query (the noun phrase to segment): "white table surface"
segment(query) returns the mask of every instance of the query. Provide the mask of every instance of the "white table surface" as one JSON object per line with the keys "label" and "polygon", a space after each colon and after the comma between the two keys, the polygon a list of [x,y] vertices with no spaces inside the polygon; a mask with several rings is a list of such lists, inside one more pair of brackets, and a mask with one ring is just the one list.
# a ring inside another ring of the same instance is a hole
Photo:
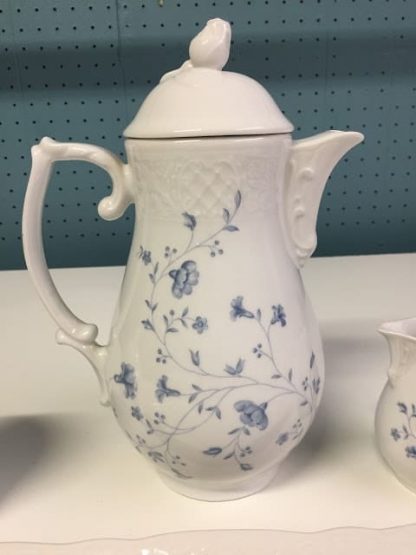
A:
{"label": "white table surface", "polygon": [[[375,331],[382,321],[416,315],[416,254],[318,259],[311,260],[304,271],[305,282],[321,324],[326,357],[327,379],[322,404],[313,427],[300,445],[281,467],[280,474],[265,491],[241,500],[222,503],[209,503],[188,499],[168,490],[119,430],[111,412],[98,404],[98,389],[92,369],[76,351],[54,344],[55,326],[38,299],[26,271],[0,272],[0,541],[70,542],[90,538],[138,538],[167,532],[207,529],[270,529],[309,531],[348,526],[383,528],[416,522],[416,495],[407,490],[393,477],[380,459],[374,445],[373,422],[376,403],[385,380],[388,358],[387,344]],[[105,341],[122,276],[122,268],[60,269],[53,272],[57,284],[71,308],[82,318],[100,325],[101,339]]]}

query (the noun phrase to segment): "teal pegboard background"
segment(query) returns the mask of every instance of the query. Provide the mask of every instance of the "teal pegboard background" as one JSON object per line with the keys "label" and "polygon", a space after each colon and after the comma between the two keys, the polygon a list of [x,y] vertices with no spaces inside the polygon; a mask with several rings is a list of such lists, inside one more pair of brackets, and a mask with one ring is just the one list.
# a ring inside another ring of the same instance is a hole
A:
{"label": "teal pegboard background", "polygon": [[[366,134],[365,143],[351,152],[335,170],[326,190],[319,216],[319,255],[334,255],[415,251],[416,247],[415,125],[416,115],[416,1],[412,0],[218,0],[214,1],[168,0],[0,0],[0,268],[23,268],[20,231],[22,203],[30,166],[30,147],[46,134],[62,141],[90,142],[104,146],[123,157],[122,132],[146,95],[163,73],[180,65],[187,57],[187,43],[209,18],[222,17],[233,22],[233,52],[227,69],[247,73],[264,84],[296,127],[295,137],[301,138],[330,128],[359,130]],[[51,267],[124,264],[127,256],[134,216],[131,208],[122,220],[110,223],[99,219],[95,206],[108,190],[110,181],[103,171],[84,163],[67,162],[57,165],[45,206],[44,229],[47,256]]]}

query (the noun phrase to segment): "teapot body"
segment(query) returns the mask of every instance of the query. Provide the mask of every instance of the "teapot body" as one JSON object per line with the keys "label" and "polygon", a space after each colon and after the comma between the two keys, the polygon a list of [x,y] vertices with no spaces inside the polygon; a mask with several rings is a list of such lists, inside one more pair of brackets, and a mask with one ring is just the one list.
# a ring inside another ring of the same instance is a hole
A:
{"label": "teapot body", "polygon": [[203,499],[229,499],[245,496],[265,486],[275,475],[278,464],[302,438],[312,421],[319,403],[323,380],[323,358],[318,328],[303,286],[299,271],[288,248],[282,207],[286,166],[292,143],[289,134],[253,137],[170,140],[126,140],[136,215],[136,227],[108,347],[104,373],[109,399],[119,423],[136,447],[156,468],[168,485],[186,495]]}

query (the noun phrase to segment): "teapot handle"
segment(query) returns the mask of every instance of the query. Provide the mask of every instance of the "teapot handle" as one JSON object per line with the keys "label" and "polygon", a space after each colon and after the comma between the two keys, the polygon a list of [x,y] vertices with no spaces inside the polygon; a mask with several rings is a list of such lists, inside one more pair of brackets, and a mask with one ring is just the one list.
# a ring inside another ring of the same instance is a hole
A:
{"label": "teapot handle", "polygon": [[107,354],[107,348],[97,343],[98,328],[95,324],[87,323],[78,318],[67,306],[57,290],[53,281],[46,262],[42,237],[42,216],[44,200],[51,174],[52,166],[56,161],[69,160],[84,160],[95,164],[106,170],[112,179],[113,189],[111,195],[101,200],[98,207],[99,215],[108,220],[113,220],[122,215],[127,207],[133,200],[128,178],[128,166],[106,149],[96,146],[77,143],[59,143],[45,136],[39,144],[32,147],[32,167],[24,203],[22,225],[23,249],[27,267],[38,293],[47,309],[59,327],[56,338],[58,343],[70,345],[82,353],[91,362],[99,381],[101,392],[100,400],[104,404],[108,404],[108,398],[104,376],[102,372]]}

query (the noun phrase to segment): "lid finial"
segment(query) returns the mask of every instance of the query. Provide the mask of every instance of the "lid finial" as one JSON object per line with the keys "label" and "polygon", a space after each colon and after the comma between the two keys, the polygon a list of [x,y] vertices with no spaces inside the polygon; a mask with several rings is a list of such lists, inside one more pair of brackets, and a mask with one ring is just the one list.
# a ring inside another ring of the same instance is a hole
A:
{"label": "lid finial", "polygon": [[191,63],[193,67],[202,67],[220,70],[224,67],[228,60],[230,51],[231,35],[231,27],[229,23],[219,18],[208,20],[206,25],[199,34],[194,37],[190,44],[189,51]]}

